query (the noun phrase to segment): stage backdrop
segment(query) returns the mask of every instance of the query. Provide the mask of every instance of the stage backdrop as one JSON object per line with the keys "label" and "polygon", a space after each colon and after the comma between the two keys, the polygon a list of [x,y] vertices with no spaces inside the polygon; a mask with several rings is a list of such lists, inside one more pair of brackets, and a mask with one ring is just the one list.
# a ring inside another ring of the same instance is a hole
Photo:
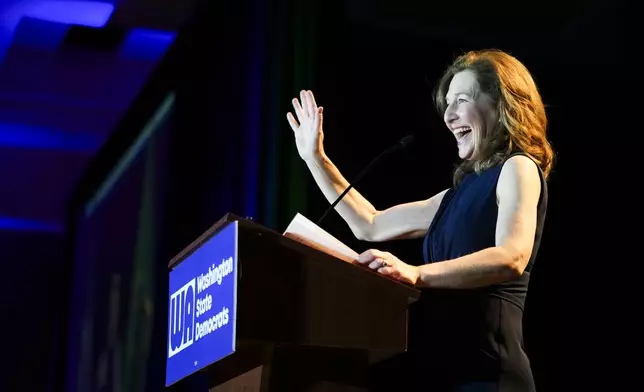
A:
{"label": "stage backdrop", "polygon": [[77,211],[72,304],[68,342],[66,384],[66,391],[141,391],[145,388],[156,313],[158,303],[165,304],[165,298],[159,298],[157,293],[163,289],[165,269],[159,256],[159,247],[162,243],[161,230],[162,226],[168,144],[168,125],[174,106],[175,94],[169,94],[149,120],[138,136],[121,156],[91,196]]}

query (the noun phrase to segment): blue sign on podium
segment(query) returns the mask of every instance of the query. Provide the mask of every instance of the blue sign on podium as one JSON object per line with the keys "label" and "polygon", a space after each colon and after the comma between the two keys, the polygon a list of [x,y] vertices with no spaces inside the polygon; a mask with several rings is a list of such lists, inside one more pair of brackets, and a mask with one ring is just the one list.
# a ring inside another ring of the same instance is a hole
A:
{"label": "blue sign on podium", "polygon": [[232,222],[209,239],[177,265],[169,274],[169,309],[166,375],[166,387],[203,368],[235,352],[236,333],[237,270],[238,222]]}

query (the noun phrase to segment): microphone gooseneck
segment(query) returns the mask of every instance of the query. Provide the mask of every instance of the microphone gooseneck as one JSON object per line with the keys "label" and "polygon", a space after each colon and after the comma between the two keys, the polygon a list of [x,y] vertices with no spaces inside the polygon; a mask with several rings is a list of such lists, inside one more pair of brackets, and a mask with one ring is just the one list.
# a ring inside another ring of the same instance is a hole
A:
{"label": "microphone gooseneck", "polygon": [[342,199],[362,178],[373,166],[373,165],[379,161],[384,157],[399,150],[403,149],[409,146],[414,140],[414,135],[407,135],[394,145],[381,153],[368,164],[356,177],[338,197],[326,210],[322,216],[319,219],[317,223],[319,225],[328,214],[332,210],[333,210]]}

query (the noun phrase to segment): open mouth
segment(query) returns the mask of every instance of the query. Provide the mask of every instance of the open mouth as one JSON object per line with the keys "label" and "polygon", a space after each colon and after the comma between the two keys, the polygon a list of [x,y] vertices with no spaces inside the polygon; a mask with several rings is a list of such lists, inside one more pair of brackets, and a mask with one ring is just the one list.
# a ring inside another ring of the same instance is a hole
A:
{"label": "open mouth", "polygon": [[461,127],[454,130],[454,134],[458,142],[462,141],[466,136],[470,134],[472,130],[471,129],[470,127]]}

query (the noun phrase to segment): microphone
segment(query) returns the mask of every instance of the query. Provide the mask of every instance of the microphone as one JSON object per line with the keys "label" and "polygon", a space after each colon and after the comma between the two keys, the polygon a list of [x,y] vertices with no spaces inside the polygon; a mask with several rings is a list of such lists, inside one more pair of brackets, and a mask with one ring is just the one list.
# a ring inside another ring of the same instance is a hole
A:
{"label": "microphone", "polygon": [[356,177],[338,197],[327,209],[324,213],[319,219],[317,223],[318,226],[328,214],[342,199],[362,178],[371,168],[375,164],[382,158],[407,147],[414,141],[414,135],[407,135],[394,145],[381,153],[368,164]]}

